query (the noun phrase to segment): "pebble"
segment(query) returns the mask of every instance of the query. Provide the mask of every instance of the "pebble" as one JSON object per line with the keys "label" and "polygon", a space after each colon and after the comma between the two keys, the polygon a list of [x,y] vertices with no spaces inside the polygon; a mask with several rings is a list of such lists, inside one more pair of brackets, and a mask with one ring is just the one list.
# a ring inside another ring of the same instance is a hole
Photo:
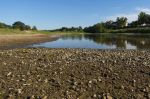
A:
{"label": "pebble", "polygon": [[102,79],[100,78],[97,79],[99,80],[97,81],[102,82]]}
{"label": "pebble", "polygon": [[108,99],[113,99],[108,92],[106,96],[107,98]]}
{"label": "pebble", "polygon": [[5,62],[2,63],[5,65],[7,65],[7,63]]}
{"label": "pebble", "polygon": [[121,89],[125,89],[125,88],[122,84]]}
{"label": "pebble", "polygon": [[45,96],[41,99],[49,99],[47,98],[49,97]]}
{"label": "pebble", "polygon": [[97,98],[97,95],[95,94],[92,96],[95,98]]}
{"label": "pebble", "polygon": [[136,80],[133,80],[133,85],[135,88],[136,84]]}
{"label": "pebble", "polygon": [[13,73],[11,72],[10,72],[6,75],[9,76]]}
{"label": "pebble", "polygon": [[[89,97],[101,99],[101,98],[108,99],[112,99],[113,97],[118,98],[117,95],[118,93],[123,98],[127,99],[131,99],[138,94],[141,94],[138,96],[143,96],[148,97],[150,89],[149,78],[148,72],[149,74],[150,68],[145,65],[149,65],[150,57],[150,51],[145,51],[141,55],[140,51],[127,50],[129,51],[115,50],[105,50],[71,49],[45,49],[39,48],[41,49],[27,49],[27,53],[22,53],[21,49],[2,51],[0,53],[4,52],[1,56],[0,61],[2,69],[0,69],[0,89],[2,94],[7,95],[8,92],[13,95],[17,93],[21,96],[28,96],[27,93],[33,94],[32,91],[36,91],[36,95],[43,99],[54,99],[50,96],[58,97],[58,99],[64,98],[71,97],[70,99],[74,99],[74,97],[82,95],[83,99],[87,99]],[[8,58],[8,55],[11,51],[12,56]],[[135,59],[135,57],[139,57],[142,56],[144,57],[142,58]],[[111,94],[108,93],[103,95],[102,94],[110,91]],[[115,90],[115,84],[119,88]],[[138,72],[142,69],[143,73]],[[67,95],[64,95],[65,90]],[[66,57],[63,60],[62,57]],[[38,58],[41,61],[37,61]],[[141,88],[137,87],[141,85]],[[140,93],[137,92],[139,89]],[[141,60],[137,62],[137,60]],[[116,93],[115,95],[112,93]]]}
{"label": "pebble", "polygon": [[44,82],[47,83],[48,83],[48,79],[45,79]]}
{"label": "pebble", "polygon": [[22,89],[18,89],[18,93],[21,94],[22,93]]}
{"label": "pebble", "polygon": [[92,84],[92,81],[89,81],[89,84]]}

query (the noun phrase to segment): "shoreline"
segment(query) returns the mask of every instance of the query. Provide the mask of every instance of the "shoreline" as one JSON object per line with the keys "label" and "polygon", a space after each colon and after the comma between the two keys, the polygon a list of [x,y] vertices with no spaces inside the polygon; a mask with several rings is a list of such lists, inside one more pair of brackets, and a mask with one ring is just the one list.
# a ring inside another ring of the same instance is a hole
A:
{"label": "shoreline", "polygon": [[59,36],[55,35],[38,34],[12,34],[12,35],[10,34],[8,35],[0,35],[0,49],[14,48],[21,47],[28,45],[39,43],[50,41],[51,41],[55,40],[59,38]]}
{"label": "shoreline", "polygon": [[92,98],[98,99],[105,98],[109,99],[116,98],[133,98],[138,99],[149,98],[150,92],[150,50],[110,50],[88,49],[62,49],[34,48],[29,48],[24,49],[20,49],[4,50],[0,51],[0,97],[19,98],[36,98],[38,97],[46,99],[60,98],[77,99],[77,98],[82,99],[94,99]]}

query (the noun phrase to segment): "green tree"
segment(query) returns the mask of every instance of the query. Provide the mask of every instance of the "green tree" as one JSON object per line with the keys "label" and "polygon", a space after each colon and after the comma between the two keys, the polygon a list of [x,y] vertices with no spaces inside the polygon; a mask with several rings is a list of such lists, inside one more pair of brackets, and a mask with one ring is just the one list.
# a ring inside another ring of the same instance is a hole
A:
{"label": "green tree", "polygon": [[129,20],[125,17],[118,18],[120,17],[118,17],[116,21],[118,28],[122,28],[126,26],[127,24],[127,20]]}
{"label": "green tree", "polygon": [[147,16],[145,12],[141,12],[138,16],[138,22],[140,25],[146,23],[147,19]]}
{"label": "green tree", "polygon": [[16,22],[12,25],[13,29],[18,29],[22,30],[22,31],[26,29],[26,25],[22,22],[18,21]]}
{"label": "green tree", "polygon": [[79,26],[78,29],[79,32],[83,32],[83,30],[81,26]]}
{"label": "green tree", "polygon": [[0,21],[0,28],[11,28],[11,26],[4,23],[1,23]]}
{"label": "green tree", "polygon": [[138,16],[138,21],[139,25],[146,24],[150,24],[150,15],[146,14],[145,12],[141,12]]}
{"label": "green tree", "polygon": [[31,27],[29,25],[25,25],[25,30],[31,30]]}
{"label": "green tree", "polygon": [[94,25],[89,27],[84,28],[84,32],[93,33],[102,33],[106,32],[106,29],[104,23],[98,23]]}
{"label": "green tree", "polygon": [[34,26],[33,25],[32,30],[36,30],[35,31],[38,29],[36,28],[38,27]]}
{"label": "green tree", "polygon": [[129,26],[130,27],[138,27],[138,21],[134,21],[130,23]]}
{"label": "green tree", "polygon": [[105,23],[105,27],[108,29],[113,29],[115,27],[113,25],[114,21],[110,20],[111,21],[106,21]]}

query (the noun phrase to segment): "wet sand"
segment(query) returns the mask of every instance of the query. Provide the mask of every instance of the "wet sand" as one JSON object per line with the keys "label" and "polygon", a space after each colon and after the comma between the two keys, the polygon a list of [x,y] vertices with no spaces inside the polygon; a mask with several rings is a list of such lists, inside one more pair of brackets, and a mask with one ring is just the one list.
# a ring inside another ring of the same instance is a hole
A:
{"label": "wet sand", "polygon": [[6,50],[0,51],[0,98],[19,99],[149,99],[150,97],[150,50],[103,50],[81,49],[55,49],[33,48],[23,49]]}

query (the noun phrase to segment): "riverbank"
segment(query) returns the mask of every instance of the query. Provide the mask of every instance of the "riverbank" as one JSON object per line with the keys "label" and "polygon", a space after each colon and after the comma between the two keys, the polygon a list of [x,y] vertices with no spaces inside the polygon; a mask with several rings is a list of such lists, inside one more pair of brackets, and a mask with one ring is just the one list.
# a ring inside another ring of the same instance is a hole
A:
{"label": "riverbank", "polygon": [[42,31],[38,30],[40,31],[31,31],[33,30],[27,31],[22,31],[15,29],[4,29],[6,28],[2,29],[0,27],[0,49],[6,49],[19,48],[23,48],[27,46],[27,45],[31,45],[33,44],[47,42],[57,40],[60,36],[64,35],[77,34],[82,34],[80,33],[76,33],[70,32],[72,33],[66,32],[67,33],[63,32],[56,32]]}
{"label": "riverbank", "polygon": [[41,43],[43,42],[56,40],[58,37],[59,36],[54,35],[40,34],[11,34],[7,35],[0,35],[0,49],[1,49],[5,48],[3,49],[12,48],[17,48],[17,46],[19,47],[23,47],[23,46],[37,43]]}
{"label": "riverbank", "polygon": [[34,48],[30,49],[25,49],[3,50],[0,51],[0,98],[26,98],[31,99],[29,98],[49,99],[62,98],[75,99],[79,98],[80,99],[94,99],[92,98],[99,99],[110,99],[114,98],[133,99],[141,99],[145,98],[146,99],[150,98],[150,50],[103,50],[81,49],[48,49],[40,48],[42,49]]}
{"label": "riverbank", "polygon": [[140,27],[136,28],[126,28],[122,29],[110,30],[109,33],[140,33],[140,34],[144,33],[148,33],[149,35],[150,31],[150,27]]}

